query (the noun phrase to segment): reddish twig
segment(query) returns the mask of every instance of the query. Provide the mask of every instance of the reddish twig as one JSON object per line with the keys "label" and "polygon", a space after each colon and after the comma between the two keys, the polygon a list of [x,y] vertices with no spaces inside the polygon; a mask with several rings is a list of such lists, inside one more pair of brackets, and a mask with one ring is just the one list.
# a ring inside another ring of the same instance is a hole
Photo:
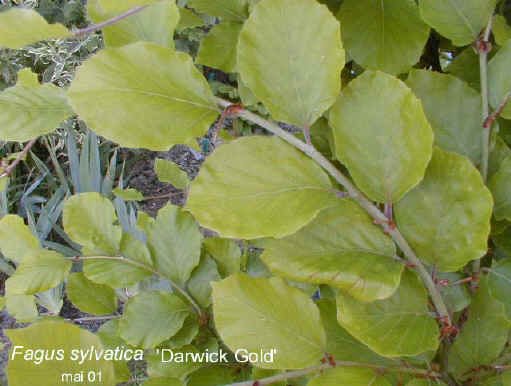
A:
{"label": "reddish twig", "polygon": [[486,129],[490,129],[501,114],[504,109],[509,101],[511,100],[511,92],[509,92],[505,97],[503,101],[499,107],[491,114],[487,117],[482,126]]}
{"label": "reddish twig", "polygon": [[34,138],[26,144],[23,150],[18,156],[15,161],[14,161],[0,174],[0,178],[2,178],[8,176],[13,170],[21,161],[21,160],[25,158],[28,152],[33,146],[36,142],[38,138]]}
{"label": "reddish twig", "polygon": [[225,122],[228,117],[232,117],[238,115],[242,110],[243,112],[243,106],[238,104],[234,104],[226,107],[220,117],[214,129],[211,142],[214,144],[216,144],[217,137],[220,132],[223,128],[225,124]]}

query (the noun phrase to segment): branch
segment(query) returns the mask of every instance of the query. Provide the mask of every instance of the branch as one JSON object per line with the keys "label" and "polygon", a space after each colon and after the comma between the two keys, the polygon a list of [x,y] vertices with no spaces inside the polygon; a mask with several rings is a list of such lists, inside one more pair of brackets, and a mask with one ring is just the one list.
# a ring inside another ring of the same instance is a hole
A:
{"label": "branch", "polygon": [[[384,214],[343,174],[326,158],[312,146],[308,145],[289,133],[280,128],[276,123],[265,119],[245,109],[238,113],[239,117],[254,123],[266,129],[300,150],[314,160],[336,180],[340,184],[346,189],[348,195],[362,206],[376,222],[381,225],[386,233],[388,233],[403,252],[411,266],[415,267],[421,277],[429,292],[440,319],[448,326],[452,325],[451,319],[446,306],[441,296],[440,292],[429,273],[397,228],[394,224],[390,222]],[[230,106],[231,102],[219,98],[215,98],[217,102],[221,107],[226,108]]]}
{"label": "branch", "polygon": [[499,117],[509,101],[511,100],[511,90],[510,92],[506,94],[503,101],[498,108],[498,109],[488,116],[486,120],[484,121],[483,126],[485,129],[489,129],[490,131],[498,117]]}
{"label": "branch", "polygon": [[482,121],[483,125],[482,148],[481,171],[484,181],[487,182],[489,150],[489,142],[491,131],[491,126],[487,128],[485,124],[489,116],[489,101],[488,78],[488,55],[491,50],[491,43],[489,42],[489,38],[493,24],[493,15],[489,20],[488,24],[483,35],[476,43],[476,47],[479,54],[480,70],[481,95],[482,99]]}
{"label": "branch", "polygon": [[[489,117],[489,100],[488,77],[488,55],[491,50],[491,44],[489,41],[490,34],[493,26],[493,14],[489,20],[483,35],[476,43],[476,47],[479,54],[481,91],[482,103],[482,143],[481,141],[482,151],[480,169],[484,182],[487,183],[488,174],[489,152],[491,132],[491,125],[487,126],[487,121]],[[470,284],[473,291],[478,285],[478,277],[480,270],[481,263],[480,259],[476,259],[473,264],[474,281]]]}
{"label": "branch", "polygon": [[138,6],[131,9],[113,18],[101,23],[96,25],[92,25],[83,29],[80,29],[72,32],[72,36],[75,37],[85,35],[96,31],[108,26],[119,22],[139,12],[148,7],[148,5],[144,5],[142,6]]}
{"label": "branch", "polygon": [[440,378],[441,374],[431,371],[408,367],[388,367],[354,362],[334,361],[331,363],[326,363],[321,365],[299,370],[282,373],[277,375],[257,380],[252,380],[230,384],[225,386],[256,386],[269,385],[278,382],[300,377],[306,375],[338,367],[367,368],[382,372],[396,372],[417,375],[426,378]]}
{"label": "branch", "polygon": [[33,146],[36,142],[38,138],[33,139],[27,143],[23,150],[18,156],[15,161],[14,161],[0,174],[0,178],[2,178],[8,176],[13,170],[21,161],[24,157],[25,158],[28,152]]}
{"label": "branch", "polygon": [[121,317],[120,315],[109,315],[107,316],[85,317],[73,319],[65,319],[66,321],[77,322],[82,322],[97,321],[110,320],[117,319]]}
{"label": "branch", "polygon": [[193,298],[189,295],[187,291],[182,288],[164,275],[151,267],[137,261],[123,257],[119,256],[89,256],[85,257],[81,256],[77,256],[69,259],[73,261],[100,260],[109,260],[120,261],[140,268],[167,280],[171,284],[172,288],[181,294],[193,307],[197,313],[201,317],[205,316],[201,308]]}

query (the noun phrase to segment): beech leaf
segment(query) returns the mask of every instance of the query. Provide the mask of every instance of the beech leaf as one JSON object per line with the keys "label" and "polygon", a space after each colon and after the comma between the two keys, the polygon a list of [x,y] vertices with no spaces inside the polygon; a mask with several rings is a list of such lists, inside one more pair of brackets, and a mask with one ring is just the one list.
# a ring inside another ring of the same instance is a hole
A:
{"label": "beech leaf", "polygon": [[238,49],[238,67],[242,80],[261,102],[268,108],[274,119],[293,124],[300,127],[310,127],[334,102],[340,90],[340,74],[345,62],[345,54],[342,47],[339,23],[326,7],[310,0],[261,0],[253,9],[241,32]]}
{"label": "beech leaf", "polygon": [[334,130],[337,158],[346,165],[359,188],[373,200],[381,202],[397,202],[408,191],[420,182],[432,155],[433,131],[425,115],[420,101],[404,83],[397,78],[381,72],[366,71],[354,80],[345,88],[330,112],[328,121]]}
{"label": "beech leaf", "polygon": [[223,237],[251,239],[262,237],[282,237],[295,232],[314,218],[320,210],[331,206],[338,200],[331,192],[332,186],[328,177],[316,163],[299,151],[276,137],[248,136],[231,142],[220,147],[207,159],[198,176],[191,186],[187,207],[203,226],[216,231]]}
{"label": "beech leaf", "polygon": [[[106,49],[85,62],[79,69],[69,91],[71,103],[75,110],[96,133],[116,142],[125,147],[139,148],[141,147],[153,150],[167,150],[174,145],[186,143],[195,137],[202,136],[217,117],[218,113],[212,92],[203,76],[195,67],[192,60],[188,55],[146,42],[140,42],[121,47]],[[139,75],[144,73],[143,82]],[[90,103],[91,97],[96,103]]]}

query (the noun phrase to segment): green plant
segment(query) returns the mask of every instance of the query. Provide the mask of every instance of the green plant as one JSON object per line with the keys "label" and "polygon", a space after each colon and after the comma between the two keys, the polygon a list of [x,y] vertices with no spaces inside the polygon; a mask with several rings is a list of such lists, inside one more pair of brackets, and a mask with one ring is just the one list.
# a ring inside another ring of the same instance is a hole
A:
{"label": "green plant", "polygon": [[[154,219],[122,200],[141,200],[140,193],[123,190],[122,177],[114,204],[110,200],[112,184],[103,190],[98,172],[91,176],[87,190],[73,177],[75,192],[62,206],[62,231],[74,248],[81,248],[77,257],[47,249],[17,215],[5,215],[0,222],[0,249],[11,264],[3,303],[19,320],[34,322],[28,327],[7,332],[14,346],[64,350],[64,359],[37,359],[36,354],[11,352],[9,383],[15,386],[38,382],[51,385],[62,381],[62,373],[93,372],[106,385],[131,380],[126,361],[143,352],[148,368],[144,385],[263,385],[267,384],[350,385],[511,385],[509,334],[511,327],[511,205],[509,130],[511,87],[511,28],[507,23],[509,2],[492,0],[439,1],[435,0],[331,1],[301,0],[191,0],[187,1],[89,0],[88,11],[94,25],[70,33],[61,25],[48,23],[33,10],[15,8],[0,14],[0,45],[16,50],[44,38],[85,38],[101,28],[106,47],[80,66],[68,90],[46,83],[40,84],[30,70],[19,71],[17,84],[0,92],[0,135],[3,141],[29,142],[0,177],[7,177],[39,136],[50,134],[61,121],[76,114],[96,133],[88,132],[89,146],[97,146],[96,134],[126,147],[163,151],[178,143],[194,147],[218,119],[210,136],[214,150],[192,183],[175,167],[157,161],[159,177],[187,190],[186,207],[165,206]],[[53,316],[39,316],[33,295],[64,287],[69,300],[94,319],[106,321],[95,335]],[[172,350],[177,357],[226,351],[226,364],[164,362],[161,357]],[[228,119],[245,121],[265,129],[264,134],[239,137],[224,130]],[[97,360],[79,364],[67,355],[79,348],[102,351]],[[225,87],[206,80],[203,73],[212,68],[228,73]],[[98,152],[86,150],[79,166],[93,164]],[[109,360],[106,353],[124,346],[121,360]],[[219,237],[203,238],[198,224],[217,232]],[[237,355],[245,350],[256,353],[249,364]],[[70,161],[78,159],[69,141]],[[202,39],[198,52],[192,41]],[[193,44],[182,43],[188,33]],[[218,98],[222,92],[235,101]]]}

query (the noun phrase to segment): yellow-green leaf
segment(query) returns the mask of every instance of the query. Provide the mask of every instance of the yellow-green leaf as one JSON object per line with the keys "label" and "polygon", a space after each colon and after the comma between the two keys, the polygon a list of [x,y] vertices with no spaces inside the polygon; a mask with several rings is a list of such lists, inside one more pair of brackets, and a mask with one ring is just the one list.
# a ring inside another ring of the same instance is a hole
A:
{"label": "yellow-green leaf", "polygon": [[118,256],[119,252],[122,233],[121,227],[116,225],[117,219],[114,207],[110,201],[106,198],[97,193],[82,193],[71,197],[66,201],[63,211],[63,225],[66,232],[74,241],[82,246],[82,255],[85,256]]}
{"label": "yellow-green leaf", "polygon": [[[173,39],[175,30],[179,20],[179,10],[176,5],[175,0],[155,1],[150,0],[145,3],[154,3],[141,11],[129,17],[102,29],[106,47],[118,47],[139,41],[151,42],[169,48],[174,48],[174,43]],[[98,24],[117,16],[126,4],[126,0],[88,0],[88,13],[94,23]]]}
{"label": "yellow-green leaf", "polygon": [[503,46],[511,37],[511,26],[507,22],[506,18],[501,15],[495,15],[493,25],[493,32],[497,45]]}
{"label": "yellow-green leaf", "polygon": [[481,142],[474,139],[479,137],[481,132],[481,116],[480,112],[481,102],[481,95],[463,81],[453,76],[425,70],[412,70],[406,83],[421,100],[427,117],[435,132],[435,144],[445,150],[468,156],[476,166],[481,162]]}
{"label": "yellow-green leaf", "polygon": [[213,237],[215,238],[207,238],[203,241],[203,245],[206,251],[216,261],[220,274],[224,277],[240,272],[241,260],[241,249],[236,242],[237,241]]}
{"label": "yellow-green leaf", "polygon": [[180,208],[169,204],[159,211],[156,221],[149,225],[144,230],[147,235],[147,243],[151,252],[155,269],[163,274],[169,279],[178,283],[185,283],[190,277],[192,271],[199,263],[202,237],[198,225],[191,215]]}
{"label": "yellow-green leaf", "polygon": [[408,191],[420,182],[432,155],[433,131],[425,115],[420,101],[404,83],[397,78],[381,72],[367,71],[347,85],[329,114],[330,124],[334,130],[337,158],[346,165],[359,188],[373,200],[381,202],[397,202]]}
{"label": "yellow-green leaf", "polygon": [[[99,0],[103,8],[106,12],[121,13],[133,8],[140,6],[149,5],[156,3],[161,2],[161,0]],[[163,2],[173,2],[176,0],[166,0]]]}
{"label": "yellow-green leaf", "polygon": [[438,270],[446,272],[457,271],[470,261],[481,257],[486,253],[493,203],[491,194],[484,184],[480,173],[466,157],[435,148],[434,154],[423,181],[394,206],[394,210],[397,223],[404,236],[421,259],[435,266]]}
{"label": "yellow-green leaf", "polygon": [[269,239],[261,258],[271,271],[279,276],[303,282],[318,284],[326,284],[340,289],[360,301],[372,301],[386,298],[392,295],[399,285],[401,275],[404,265],[394,258],[396,251],[394,243],[374,224],[368,214],[352,200],[340,200],[336,206],[323,211],[310,223],[294,234],[278,240]]}
{"label": "yellow-green leaf", "polygon": [[308,386],[337,386],[341,385],[360,386],[371,386],[375,385],[382,386],[392,386],[384,377],[373,370],[360,368],[348,368],[338,367],[338,368],[327,371],[325,373],[315,377],[308,383]]}
{"label": "yellow-green leaf", "polygon": [[82,273],[77,272],[70,275],[66,288],[69,299],[80,311],[95,315],[107,315],[116,313],[117,308],[117,297],[115,292],[111,287],[95,283],[91,281]]}
{"label": "yellow-green leaf", "polygon": [[142,292],[129,300],[119,324],[120,332],[120,336],[127,342],[135,346],[139,346],[146,349],[154,347],[173,336],[182,328],[184,321],[191,311],[189,306],[175,295],[164,291]]}
{"label": "yellow-green leaf", "polygon": [[260,359],[255,365],[259,367],[271,369],[298,369],[317,364],[323,355],[326,344],[325,333],[321,325],[320,316],[318,309],[309,297],[301,291],[286,284],[283,280],[278,278],[264,279],[251,278],[243,274],[236,274],[222,281],[213,283],[213,309],[216,328],[225,344],[233,351],[240,349],[259,352],[261,350],[268,352],[273,349],[277,350],[273,358],[273,362],[264,362]]}
{"label": "yellow-green leaf", "polygon": [[496,220],[506,220],[511,221],[511,156],[508,156],[501,164],[499,170],[489,179],[488,186],[493,195],[495,202],[494,215]]}
{"label": "yellow-green leaf", "polygon": [[223,237],[250,239],[262,237],[282,237],[295,232],[314,218],[320,210],[331,206],[338,200],[331,192],[332,186],[328,177],[317,164],[299,151],[276,137],[250,136],[238,139],[220,147],[206,160],[196,180],[192,184],[187,207],[204,227],[217,231]]}
{"label": "yellow-green leaf", "polygon": [[135,189],[124,189],[116,188],[112,191],[116,197],[119,197],[126,201],[140,201],[144,200],[144,197],[142,193]]}
{"label": "yellow-green leaf", "polygon": [[198,27],[204,25],[202,18],[191,10],[186,8],[180,8],[179,10],[180,16],[179,23],[176,30],[180,31],[189,28],[193,28]]}
{"label": "yellow-green leaf", "polygon": [[261,0],[254,8],[245,24],[241,33],[238,48],[238,69],[244,82],[261,102],[268,108],[274,119],[303,127],[310,127],[334,102],[340,90],[340,74],[345,62],[345,55],[341,40],[339,23],[326,7],[310,0]]}
{"label": "yellow-green leaf", "polygon": [[186,143],[195,137],[203,135],[217,117],[218,113],[212,92],[203,76],[194,66],[192,59],[187,55],[151,43],[139,42],[122,47],[103,50],[80,67],[69,91],[70,100],[75,110],[95,132],[126,147],[139,148],[147,148],[153,150],[167,150],[175,144]]}
{"label": "yellow-green leaf", "polygon": [[345,0],[342,5],[337,16],[341,22],[343,42],[350,56],[359,64],[368,69],[379,70],[395,75],[405,72],[418,62],[428,39],[430,29],[420,18],[418,8],[413,0]]}
{"label": "yellow-green leaf", "polygon": [[469,377],[468,370],[483,365],[490,365],[499,355],[504,348],[508,338],[509,330],[511,324],[507,318],[505,309],[503,304],[491,296],[486,278],[484,276],[481,280],[480,286],[472,302],[467,322],[463,324],[461,332],[454,342],[449,352],[448,370],[457,378],[461,379]]}
{"label": "yellow-green leaf", "polygon": [[243,26],[241,23],[234,23],[224,22],[214,26],[205,38],[201,42],[200,50],[196,59],[198,63],[230,73],[236,72],[238,39],[241,30]]}
{"label": "yellow-green leaf", "polygon": [[245,0],[217,0],[213,1],[209,0],[189,0],[188,5],[196,10],[197,12],[206,14],[211,16],[215,16],[225,20],[243,22],[248,16],[249,1]]}
{"label": "yellow-green leaf", "polygon": [[51,84],[46,84],[42,85],[38,83],[36,74],[31,73],[30,70],[21,70],[19,77],[18,82],[15,86],[0,92],[0,110],[3,112],[0,115],[0,139],[7,141],[14,141],[23,142],[51,132],[57,128],[59,123],[74,114],[68,103],[65,91]]}
{"label": "yellow-green leaf", "polygon": [[0,13],[0,46],[14,49],[18,49],[22,47],[42,40],[46,40],[52,38],[60,38],[68,35],[69,31],[61,24],[48,24],[44,18],[38,13],[32,9],[18,8],[11,8],[9,11]]}
{"label": "yellow-green leaf", "polygon": [[[508,40],[489,62],[488,67],[488,77],[490,93],[489,97],[491,106],[495,109],[497,109],[503,104],[505,100],[511,93],[511,75],[509,71],[511,64],[511,40]],[[507,103],[507,104],[501,113],[502,118],[511,119],[511,103]]]}
{"label": "yellow-green leaf", "polygon": [[419,4],[422,18],[432,27],[438,32],[449,39],[457,46],[465,46],[475,41],[478,37],[480,33],[486,26],[490,17],[492,16],[497,0],[419,0]]}
{"label": "yellow-green leaf", "polygon": [[45,291],[56,286],[66,279],[72,266],[72,262],[56,252],[42,249],[38,251],[32,251],[25,255],[22,262],[18,267],[15,272],[6,282],[6,289],[10,294],[23,295],[21,294],[29,295]]}
{"label": "yellow-green leaf", "polygon": [[4,256],[18,264],[22,262],[24,256],[28,253],[37,253],[40,249],[40,244],[38,239],[31,233],[30,228],[26,225],[21,217],[14,215],[5,215],[0,221],[0,250]]}
{"label": "yellow-green leaf", "polygon": [[176,163],[163,159],[155,159],[155,171],[160,181],[172,184],[175,187],[179,189],[185,189],[189,185],[190,181],[186,172],[179,168],[179,167]]}
{"label": "yellow-green leaf", "polygon": [[431,350],[437,351],[439,341],[439,329],[436,321],[430,314],[428,306],[428,294],[416,274],[408,270],[403,273],[400,286],[393,296],[385,300],[376,301],[371,303],[362,303],[350,296],[339,293],[337,297],[338,321],[348,332],[378,354],[388,357],[413,356]]}
{"label": "yellow-green leaf", "polygon": [[38,311],[35,300],[35,296],[31,295],[18,295],[10,294],[6,293],[5,300],[5,305],[6,309],[10,315],[14,317],[19,323],[31,322],[38,318]]}

